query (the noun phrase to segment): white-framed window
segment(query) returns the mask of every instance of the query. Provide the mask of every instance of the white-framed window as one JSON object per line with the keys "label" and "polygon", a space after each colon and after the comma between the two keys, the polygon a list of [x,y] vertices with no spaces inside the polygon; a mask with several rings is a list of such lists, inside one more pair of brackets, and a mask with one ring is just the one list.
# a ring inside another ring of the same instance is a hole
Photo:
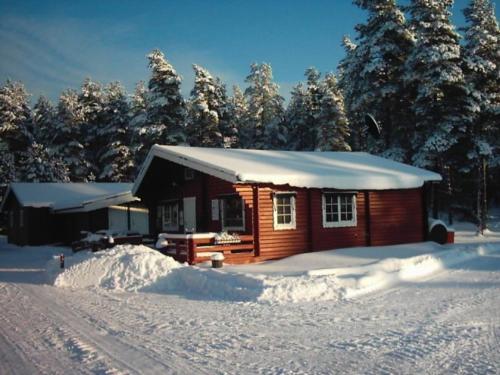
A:
{"label": "white-framed window", "polygon": [[357,225],[356,204],[356,193],[354,192],[342,193],[324,192],[322,199],[323,227],[327,228],[332,227],[344,227],[355,226]]}
{"label": "white-framed window", "polygon": [[230,195],[221,198],[220,201],[221,218],[222,224],[222,230],[245,230],[245,215],[244,202],[242,198],[238,195]]}
{"label": "white-framed window", "polygon": [[275,192],[273,198],[273,215],[274,229],[277,230],[296,229],[296,194],[293,192]]}
{"label": "white-framed window", "polygon": [[191,180],[193,180],[195,175],[195,171],[193,169],[189,168],[186,167],[184,170],[184,178],[186,181]]}
{"label": "white-framed window", "polygon": [[24,227],[25,223],[24,213],[24,209],[22,207],[19,211],[19,225],[20,227]]}
{"label": "white-framed window", "polygon": [[162,230],[167,231],[179,231],[179,205],[178,201],[167,202],[163,203],[162,208]]}

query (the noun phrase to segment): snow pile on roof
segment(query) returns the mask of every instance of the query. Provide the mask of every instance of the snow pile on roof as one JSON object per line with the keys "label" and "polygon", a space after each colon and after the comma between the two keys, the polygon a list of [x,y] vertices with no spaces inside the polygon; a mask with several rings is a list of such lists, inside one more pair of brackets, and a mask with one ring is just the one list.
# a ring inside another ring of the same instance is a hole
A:
{"label": "snow pile on roof", "polygon": [[106,201],[106,205],[124,203],[136,200],[131,194],[132,183],[10,183],[6,197],[11,192],[15,195],[20,204],[25,207],[47,207],[56,210],[67,210],[71,209],[74,211],[88,208],[93,209],[101,208],[100,202]]}
{"label": "snow pile on roof", "polygon": [[[335,256],[338,250],[316,253],[309,253],[261,265],[243,266],[231,266],[220,269],[184,266],[146,247],[129,245],[117,246],[113,250],[96,253],[79,254],[68,258],[69,267],[55,278],[55,286],[79,288],[95,288],[175,294],[195,299],[245,301],[267,303],[283,303],[349,299],[387,288],[404,281],[415,281],[472,258],[500,251],[500,244],[439,246],[435,243],[407,245],[405,254],[390,258],[390,253],[402,246],[388,247],[358,248],[358,254],[365,252],[368,256],[349,265],[341,262],[349,250],[342,250],[344,255]],[[387,258],[370,255],[388,249]],[[330,262],[317,263],[318,256],[324,260],[330,258]],[[351,259],[357,258],[355,249]],[[257,273],[258,267],[262,267],[262,273]]]}
{"label": "snow pile on roof", "polygon": [[421,187],[425,181],[441,181],[441,176],[436,173],[362,152],[312,152],[209,148],[153,145],[134,185],[133,192],[137,191],[148,168],[154,157],[165,159],[173,162],[234,183],[270,183],[278,185],[287,184],[291,186],[315,188],[356,189],[371,189],[376,190]]}
{"label": "snow pile on roof", "polygon": [[[56,275],[53,282],[55,286],[75,288],[98,288],[125,291],[137,291],[154,282],[174,269],[184,266],[154,250],[144,246],[119,245],[110,250],[93,253],[89,252],[81,252],[66,258],[66,268],[60,274]],[[59,265],[56,258],[49,267],[49,272],[54,273]]]}

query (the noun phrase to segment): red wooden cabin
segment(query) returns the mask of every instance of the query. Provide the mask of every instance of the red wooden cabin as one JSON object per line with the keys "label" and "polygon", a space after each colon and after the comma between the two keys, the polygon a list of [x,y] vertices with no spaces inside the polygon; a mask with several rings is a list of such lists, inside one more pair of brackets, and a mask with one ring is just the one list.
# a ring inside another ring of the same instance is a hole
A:
{"label": "red wooden cabin", "polygon": [[[350,152],[306,152],[223,149],[155,145],[151,150],[131,191],[150,209],[150,232],[154,234],[165,233],[169,243],[168,252],[181,261],[187,261],[191,264],[207,260],[214,252],[223,252],[227,262],[240,263],[280,258],[304,252],[357,246],[386,245],[424,241],[427,233],[427,223],[425,183],[442,180],[438,174],[364,153]],[[238,233],[235,237],[220,238],[219,232]]]}

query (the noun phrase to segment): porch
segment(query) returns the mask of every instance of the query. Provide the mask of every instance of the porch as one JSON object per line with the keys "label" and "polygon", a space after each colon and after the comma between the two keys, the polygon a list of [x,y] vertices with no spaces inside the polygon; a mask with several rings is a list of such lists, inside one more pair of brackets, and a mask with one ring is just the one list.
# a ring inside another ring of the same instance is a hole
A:
{"label": "porch", "polygon": [[253,235],[249,234],[242,234],[226,237],[222,236],[218,233],[209,232],[210,233],[181,234],[167,233],[163,233],[161,237],[168,241],[168,245],[159,250],[164,254],[172,257],[180,262],[186,262],[193,264],[209,261],[213,254],[220,253],[224,255],[224,263],[249,263],[255,261],[255,252]]}

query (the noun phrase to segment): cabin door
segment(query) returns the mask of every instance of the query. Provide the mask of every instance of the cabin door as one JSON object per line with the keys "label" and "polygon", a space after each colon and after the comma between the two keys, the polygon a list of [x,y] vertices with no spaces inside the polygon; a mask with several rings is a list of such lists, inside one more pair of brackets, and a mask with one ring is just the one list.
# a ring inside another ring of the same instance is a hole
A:
{"label": "cabin door", "polygon": [[183,199],[184,215],[184,224],[185,232],[192,232],[192,233],[196,232],[196,197],[188,197]]}

